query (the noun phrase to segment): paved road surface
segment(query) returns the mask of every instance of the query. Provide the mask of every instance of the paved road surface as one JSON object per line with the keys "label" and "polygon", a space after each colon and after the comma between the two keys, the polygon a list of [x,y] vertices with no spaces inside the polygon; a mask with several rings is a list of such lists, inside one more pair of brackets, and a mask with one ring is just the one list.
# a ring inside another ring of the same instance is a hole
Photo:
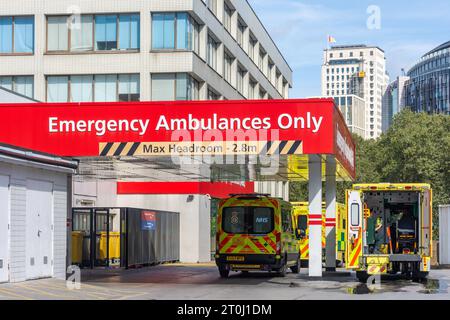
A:
{"label": "paved road surface", "polygon": [[415,283],[407,280],[397,279],[382,281],[380,286],[374,288],[359,284],[356,280],[354,274],[348,274],[344,276],[330,276],[320,279],[310,279],[307,275],[307,269],[303,269],[299,275],[289,273],[284,279],[267,273],[251,273],[247,275],[240,273],[232,273],[229,279],[220,279],[216,267],[212,264],[187,265],[176,264],[174,265],[162,265],[143,269],[121,271],[117,270],[84,270],[82,275],[81,288],[72,290],[67,289],[65,281],[54,279],[44,279],[11,284],[0,284],[0,299],[85,299],[94,300],[117,299],[216,299],[220,300],[239,299],[354,299],[450,299],[450,270],[432,270],[428,282],[422,283]]}

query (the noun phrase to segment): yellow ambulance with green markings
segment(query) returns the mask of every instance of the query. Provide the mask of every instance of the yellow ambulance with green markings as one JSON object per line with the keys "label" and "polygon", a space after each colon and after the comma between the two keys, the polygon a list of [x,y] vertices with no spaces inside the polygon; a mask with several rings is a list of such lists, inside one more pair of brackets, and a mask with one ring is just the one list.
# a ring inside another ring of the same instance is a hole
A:
{"label": "yellow ambulance with green markings", "polygon": [[296,232],[297,228],[294,217],[292,205],[288,202],[278,198],[271,197],[266,194],[236,194],[220,201],[218,211],[217,221],[216,248],[215,260],[221,277],[225,278],[229,276],[230,271],[240,271],[244,272],[255,271],[264,271],[275,272],[281,276],[285,276],[288,268],[295,273],[300,271],[299,238]]}

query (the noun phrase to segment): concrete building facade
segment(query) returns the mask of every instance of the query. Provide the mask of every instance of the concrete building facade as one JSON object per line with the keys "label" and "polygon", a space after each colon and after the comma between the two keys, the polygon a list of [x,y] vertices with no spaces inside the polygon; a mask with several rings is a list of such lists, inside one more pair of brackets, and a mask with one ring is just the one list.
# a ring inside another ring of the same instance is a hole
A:
{"label": "concrete building facade", "polygon": [[92,2],[77,0],[22,0],[2,4],[0,11],[2,35],[0,46],[0,85],[19,92],[40,101],[59,102],[154,100],[179,100],[287,98],[292,82],[292,71],[246,0],[234,0],[142,1],[103,0]]}
{"label": "concrete building facade", "polygon": [[[362,45],[349,45],[347,46],[334,46],[328,49],[324,50],[322,70],[321,76],[322,80],[322,97],[334,97],[338,105],[341,106],[341,102],[346,102],[349,96],[357,96],[365,101],[365,119],[360,118],[352,120],[359,123],[347,123],[355,133],[362,134],[362,137],[368,139],[375,139],[382,133],[382,100],[388,81],[388,77],[386,73],[386,64],[384,51],[377,47]],[[363,134],[360,129],[356,130],[356,128],[365,128]]]}

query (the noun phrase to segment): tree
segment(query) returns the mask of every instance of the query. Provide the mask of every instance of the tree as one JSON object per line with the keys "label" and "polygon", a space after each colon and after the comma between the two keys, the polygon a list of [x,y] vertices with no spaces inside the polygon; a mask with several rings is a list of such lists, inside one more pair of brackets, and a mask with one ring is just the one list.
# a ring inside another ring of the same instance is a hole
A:
{"label": "tree", "polygon": [[383,153],[377,162],[377,170],[380,174],[382,181],[389,182],[413,182],[430,183],[433,190],[433,217],[435,229],[434,235],[437,236],[438,224],[438,205],[450,203],[450,115],[431,115],[424,113],[414,113],[405,109],[394,117],[392,126],[377,142],[378,150]]}
{"label": "tree", "polygon": [[[424,113],[414,113],[406,109],[395,116],[391,128],[377,140],[365,140],[356,135],[352,135],[356,146],[356,183],[388,182],[397,183],[430,183],[433,190],[433,203],[434,237],[438,238],[438,205],[450,203],[450,115],[431,115]],[[292,182],[290,191],[291,199],[307,201],[307,183],[300,183]],[[344,202],[345,190],[351,188],[352,182],[338,183],[337,194],[337,201]]]}
{"label": "tree", "polygon": [[[378,182],[380,178],[376,168],[376,161],[375,157],[376,151],[376,142],[373,140],[365,140],[354,133],[352,136],[356,146],[356,182],[362,183],[365,182]],[[308,201],[308,182],[290,182],[290,199],[292,202],[299,201]],[[337,182],[337,201],[343,203],[345,200],[345,190],[351,188],[353,182]],[[325,189],[323,187],[323,193],[325,193]],[[323,199],[325,199],[325,194],[323,194]]]}

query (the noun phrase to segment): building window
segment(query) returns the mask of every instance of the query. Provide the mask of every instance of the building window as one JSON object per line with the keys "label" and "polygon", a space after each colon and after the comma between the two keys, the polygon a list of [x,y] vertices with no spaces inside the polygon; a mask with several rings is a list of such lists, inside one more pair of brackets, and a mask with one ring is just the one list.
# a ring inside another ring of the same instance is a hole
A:
{"label": "building window", "polygon": [[210,35],[208,35],[208,41],[206,56],[206,61],[210,67],[214,69],[215,71],[217,68],[217,51],[219,47],[219,42],[218,42]]}
{"label": "building window", "polygon": [[152,101],[162,101],[185,100],[199,100],[199,85],[198,81],[186,73],[168,73],[166,74],[152,74]]}
{"label": "building window", "polygon": [[6,17],[0,17],[0,54],[23,53],[34,53],[34,16],[8,16]]}
{"label": "building window", "polygon": [[285,79],[283,77],[283,97],[287,99],[289,95],[289,85]]}
{"label": "building window", "polygon": [[115,50],[118,48],[117,33],[117,15],[101,15],[95,17],[95,49],[100,51],[104,50],[108,51],[109,50]]}
{"label": "building window", "polygon": [[136,50],[140,48],[140,18],[138,14],[124,14],[119,16],[119,50]]}
{"label": "building window", "polygon": [[94,100],[97,101],[108,102],[112,102],[117,101],[117,75],[95,75],[95,81],[94,92],[95,96]]}
{"label": "building window", "polygon": [[249,40],[249,44],[248,53],[250,58],[254,61],[255,61],[255,50],[257,42],[256,38],[252,35],[250,35]]}
{"label": "building window", "polygon": [[140,97],[140,86],[138,74],[111,74],[105,75],[101,74],[99,75],[82,75],[60,76],[47,76],[47,102],[105,102],[128,101],[139,101]]}
{"label": "building window", "polygon": [[266,92],[262,89],[260,89],[259,92],[259,99],[264,99],[266,95]]}
{"label": "building window", "polygon": [[253,80],[250,80],[249,84],[248,97],[250,99],[256,99],[256,90],[257,82]]}
{"label": "building window", "polygon": [[205,2],[208,8],[216,15],[217,15],[217,0],[205,0]]}
{"label": "building window", "polygon": [[260,49],[259,53],[258,66],[261,71],[261,72],[265,73],[264,62],[264,61],[266,54],[263,50]]}
{"label": "building window", "polygon": [[225,52],[224,55],[224,69],[223,73],[224,78],[227,82],[231,83],[232,73],[232,66],[234,58],[229,54]]}
{"label": "building window", "polygon": [[207,100],[218,100],[220,99],[220,95],[218,94],[208,87],[207,98]]}
{"label": "building window", "polygon": [[226,30],[231,33],[231,23],[232,19],[233,11],[225,1],[224,4],[224,14],[223,23]]}
{"label": "building window", "polygon": [[269,60],[267,73],[267,77],[269,81],[273,83],[273,72],[275,65],[269,58]]}
{"label": "building window", "polygon": [[242,49],[244,46],[244,36],[246,28],[246,25],[239,19],[238,18],[237,35],[237,41],[238,43],[241,47]]}
{"label": "building window", "polygon": [[[71,51],[93,51],[93,30],[94,20],[92,15],[81,16],[79,23],[75,27],[71,29]],[[63,29],[64,26],[61,18],[61,22],[58,27],[64,35],[64,37],[68,36],[68,30],[67,33]],[[49,17],[49,32],[50,30],[50,23],[51,17]],[[61,42],[68,41],[63,38]],[[60,50],[67,50],[67,47],[63,47],[65,48]],[[49,34],[49,42],[50,40],[50,32]],[[47,50],[51,50],[50,48]]]}
{"label": "building window", "polygon": [[89,102],[93,101],[93,75],[82,75],[80,76],[70,76],[70,102]]}
{"label": "building window", "polygon": [[32,98],[34,97],[34,80],[33,76],[0,76],[0,87],[7,89],[27,97]]}
{"label": "building window", "polygon": [[244,80],[246,72],[247,71],[240,67],[238,67],[237,76],[237,88],[238,92],[242,95],[244,95]]}
{"label": "building window", "polygon": [[68,17],[65,16],[61,17],[52,16],[47,18],[47,51],[67,51],[69,47],[68,35],[69,31],[68,26]]}
{"label": "building window", "polygon": [[140,90],[139,85],[140,87],[139,74],[119,74],[119,80],[118,97],[119,101],[139,101],[140,97]]}
{"label": "building window", "polygon": [[280,90],[280,82],[281,74],[278,69],[276,69],[275,82],[275,87],[279,92]]}
{"label": "building window", "polygon": [[47,51],[51,52],[66,51],[74,52],[87,51],[139,50],[140,46],[140,19],[139,14],[114,14],[110,15],[92,15],[72,16],[47,16]]}
{"label": "building window", "polygon": [[69,100],[68,96],[69,78],[68,76],[52,76],[47,78],[47,102],[68,102]]}
{"label": "building window", "polygon": [[152,15],[152,48],[156,50],[192,50],[198,53],[199,49],[199,24],[191,17],[186,13],[156,13]]}

